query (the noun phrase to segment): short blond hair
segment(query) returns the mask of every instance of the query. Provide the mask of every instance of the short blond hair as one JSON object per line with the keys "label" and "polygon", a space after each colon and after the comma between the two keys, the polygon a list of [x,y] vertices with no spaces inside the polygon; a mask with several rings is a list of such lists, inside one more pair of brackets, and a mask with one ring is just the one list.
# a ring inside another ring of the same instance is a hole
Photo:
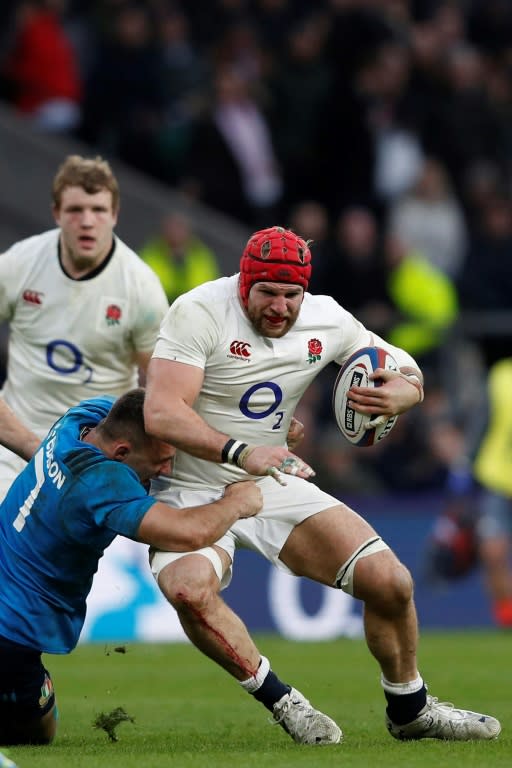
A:
{"label": "short blond hair", "polygon": [[62,194],[65,188],[72,186],[82,187],[89,194],[94,194],[101,190],[105,189],[111,192],[112,200],[112,208],[116,213],[119,208],[120,199],[118,183],[109,163],[100,156],[88,158],[75,154],[67,157],[58,169],[52,184],[52,197],[55,208],[59,209],[62,201]]}

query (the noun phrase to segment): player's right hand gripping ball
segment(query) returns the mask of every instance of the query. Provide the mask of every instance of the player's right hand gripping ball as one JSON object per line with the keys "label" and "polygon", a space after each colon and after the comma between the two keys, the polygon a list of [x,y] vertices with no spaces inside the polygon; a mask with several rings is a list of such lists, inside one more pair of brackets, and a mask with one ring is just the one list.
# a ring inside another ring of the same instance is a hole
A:
{"label": "player's right hand gripping ball", "polygon": [[332,405],[337,424],[343,436],[353,445],[359,447],[371,446],[381,441],[390,433],[398,418],[396,415],[382,420],[380,424],[371,428],[367,428],[368,423],[372,420],[373,416],[358,413],[352,408],[348,406],[347,393],[352,386],[372,387],[382,385],[379,380],[373,381],[368,378],[377,368],[398,371],[398,366],[392,355],[385,349],[378,347],[366,347],[360,349],[351,356],[340,369],[334,385],[332,397]]}

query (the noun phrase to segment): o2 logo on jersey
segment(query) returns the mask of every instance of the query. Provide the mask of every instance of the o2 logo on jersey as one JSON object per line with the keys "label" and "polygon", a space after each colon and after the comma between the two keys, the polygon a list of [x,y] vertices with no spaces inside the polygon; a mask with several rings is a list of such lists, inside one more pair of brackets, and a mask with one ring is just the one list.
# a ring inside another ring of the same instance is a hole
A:
{"label": "o2 logo on jersey", "polygon": [[60,375],[67,376],[82,371],[84,375],[82,383],[86,384],[91,381],[93,374],[93,369],[84,363],[83,356],[78,347],[69,341],[61,339],[57,339],[48,343],[46,350],[46,358],[49,367]]}
{"label": "o2 logo on jersey", "polygon": [[[243,415],[251,419],[262,419],[267,417],[276,412],[276,419],[272,427],[274,430],[279,429],[284,415],[284,411],[276,411],[283,400],[283,393],[279,385],[274,382],[261,382],[250,387],[242,396],[239,402],[239,407]],[[268,393],[264,391],[269,389],[273,396],[273,401],[265,410],[257,410],[250,404],[250,400],[256,401],[259,397],[268,401]]]}

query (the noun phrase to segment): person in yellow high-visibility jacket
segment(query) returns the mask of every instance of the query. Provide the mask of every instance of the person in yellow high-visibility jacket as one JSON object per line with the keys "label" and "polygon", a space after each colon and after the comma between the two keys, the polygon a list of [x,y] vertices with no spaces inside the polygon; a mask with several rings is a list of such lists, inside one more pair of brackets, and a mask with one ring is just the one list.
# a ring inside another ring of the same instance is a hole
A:
{"label": "person in yellow high-visibility jacket", "polygon": [[488,378],[488,422],[484,436],[479,445],[473,464],[473,475],[482,487],[481,512],[477,527],[480,560],[484,571],[486,586],[491,599],[494,619],[499,626],[512,627],[512,407],[511,403],[512,387],[512,357],[500,360],[490,368]]}
{"label": "person in yellow high-visibility jacket", "polygon": [[205,282],[215,279],[220,276],[220,270],[215,254],[194,232],[189,217],[177,212],[173,212],[165,216],[162,221],[160,233],[145,244],[139,252],[140,257],[149,265],[158,276],[170,304],[180,295]]}
{"label": "person in yellow high-visibility jacket", "polygon": [[440,269],[428,261],[421,251],[410,247],[395,237],[388,237],[386,246],[388,264],[390,269],[387,284],[387,293],[400,317],[398,321],[386,334],[386,339],[391,343],[404,349],[414,356],[421,357],[438,349],[442,343],[445,335],[457,318],[459,311],[459,302],[456,288],[451,278]]}

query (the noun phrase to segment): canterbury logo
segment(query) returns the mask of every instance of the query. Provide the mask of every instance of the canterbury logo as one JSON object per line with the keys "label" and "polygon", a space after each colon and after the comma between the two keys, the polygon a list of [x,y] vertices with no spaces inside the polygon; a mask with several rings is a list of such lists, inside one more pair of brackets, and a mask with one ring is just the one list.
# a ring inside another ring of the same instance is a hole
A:
{"label": "canterbury logo", "polygon": [[27,289],[23,293],[23,297],[22,295],[23,300],[29,303],[40,305],[42,304],[42,299],[43,293],[36,291]]}
{"label": "canterbury logo", "polygon": [[231,342],[230,347],[230,353],[236,357],[245,358],[249,358],[251,354],[250,347],[252,346],[247,342],[245,342],[236,340]]}

